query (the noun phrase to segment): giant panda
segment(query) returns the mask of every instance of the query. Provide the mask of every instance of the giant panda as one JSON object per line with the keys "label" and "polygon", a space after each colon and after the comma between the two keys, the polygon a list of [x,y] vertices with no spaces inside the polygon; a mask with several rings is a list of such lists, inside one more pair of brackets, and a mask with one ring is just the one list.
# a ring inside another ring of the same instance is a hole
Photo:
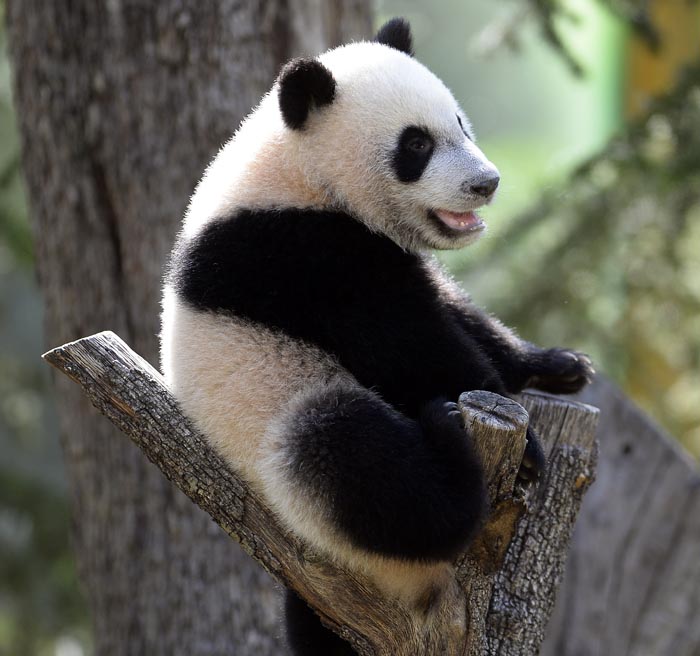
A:
{"label": "giant panda", "polygon": [[[588,357],[566,349],[541,349],[523,340],[474,305],[428,254],[433,249],[458,249],[476,240],[486,229],[476,210],[493,199],[500,173],[477,146],[468,119],[446,86],[413,56],[409,23],[394,18],[370,41],[341,46],[314,58],[295,59],[283,67],[271,90],[209,165],[191,200],[165,276],[162,323],[162,363],[166,380],[185,412],[227,462],[256,488],[288,529],[343,566],[367,574],[382,591],[410,604],[424,598],[449,575],[451,560],[468,544],[488,513],[482,469],[455,403],[462,391],[481,389],[505,395],[533,386],[555,393],[575,393],[589,380],[592,370]],[[349,646],[324,628],[304,603],[289,592],[286,621],[294,654],[353,654]],[[545,460],[535,434],[530,431],[520,476],[535,479]]]}

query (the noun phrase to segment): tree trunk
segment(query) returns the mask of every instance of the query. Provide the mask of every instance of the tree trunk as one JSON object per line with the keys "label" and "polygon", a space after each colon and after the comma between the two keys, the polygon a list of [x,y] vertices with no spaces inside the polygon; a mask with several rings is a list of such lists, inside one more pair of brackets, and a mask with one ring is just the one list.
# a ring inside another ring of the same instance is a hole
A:
{"label": "tree trunk", "polygon": [[[7,23],[14,69],[15,97],[23,144],[23,161],[35,234],[37,268],[46,306],[45,322],[48,344],[62,343],[107,327],[120,332],[151,361],[157,361],[158,309],[162,268],[190,194],[205,165],[271,83],[284,60],[305,50],[312,51],[369,33],[369,0],[338,0],[321,4],[308,0],[263,0],[203,2],[196,0],[71,0],[7,0]],[[280,654],[276,591],[270,580],[198,509],[164,480],[136,449],[84,403],[78,390],[63,377],[57,383],[62,437],[73,502],[75,549],[81,578],[92,610],[97,655],[245,654]],[[289,19],[303,14],[304,22]]]}
{"label": "tree trunk", "polygon": [[[414,608],[384,596],[358,572],[346,572],[283,529],[258,495],[222,459],[185,418],[157,372],[110,331],[64,345],[45,354],[45,359],[81,385],[95,406],[121,428],[170,479],[205,511],[273,576],[292,588],[315,609],[324,623],[344,637],[364,656],[535,656],[539,651],[561,576],[571,531],[583,495],[594,478],[597,447],[594,439],[597,409],[545,395],[522,395],[530,415],[516,402],[488,392],[474,391],[460,395],[460,407],[465,425],[483,461],[491,508],[488,521],[467,551],[457,558],[451,576]],[[539,486],[526,494],[515,482],[524,449],[528,420],[538,429],[550,463]]]}

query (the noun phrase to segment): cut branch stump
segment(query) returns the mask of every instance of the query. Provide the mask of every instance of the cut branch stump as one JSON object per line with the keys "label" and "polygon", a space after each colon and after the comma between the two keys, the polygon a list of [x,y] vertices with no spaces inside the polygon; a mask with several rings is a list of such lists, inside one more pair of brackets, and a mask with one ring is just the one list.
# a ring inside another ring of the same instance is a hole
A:
{"label": "cut branch stump", "polygon": [[[468,551],[456,560],[454,579],[427,611],[414,609],[382,596],[367,579],[341,567],[310,548],[284,529],[256,492],[228,466],[184,416],[156,370],[111,332],[104,332],[52,349],[43,358],[82,386],[95,407],[128,435],[163,473],[210,516],[275,578],[292,588],[316,610],[324,623],[352,643],[363,656],[535,655],[539,651],[561,577],[573,526],[584,494],[594,479],[597,453],[595,434],[598,412],[594,407],[540,394],[523,394],[520,403],[480,390],[463,394],[459,401],[465,424],[481,455],[485,468],[492,511],[490,518]],[[528,418],[541,436],[550,464],[537,490],[521,490],[515,480],[524,449]]]}

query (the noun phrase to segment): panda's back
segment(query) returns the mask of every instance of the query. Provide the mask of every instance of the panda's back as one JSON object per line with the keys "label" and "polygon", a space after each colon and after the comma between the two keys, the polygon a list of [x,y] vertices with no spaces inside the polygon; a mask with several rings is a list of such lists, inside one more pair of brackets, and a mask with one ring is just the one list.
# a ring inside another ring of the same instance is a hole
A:
{"label": "panda's back", "polygon": [[[461,372],[470,366],[463,335],[452,329],[422,257],[405,251],[385,236],[370,231],[364,224],[343,212],[289,209],[239,212],[233,216],[210,222],[197,236],[179,244],[174,253],[168,281],[179,302],[191,312],[241,326],[290,338],[299,348],[313,347],[312,361],[320,352],[334,361],[366,387],[377,391],[385,400],[410,416],[416,416],[421,403],[440,395],[459,394],[464,384]],[[436,326],[447,326],[447,331],[436,331]],[[447,360],[455,363],[453,368],[444,366]]]}

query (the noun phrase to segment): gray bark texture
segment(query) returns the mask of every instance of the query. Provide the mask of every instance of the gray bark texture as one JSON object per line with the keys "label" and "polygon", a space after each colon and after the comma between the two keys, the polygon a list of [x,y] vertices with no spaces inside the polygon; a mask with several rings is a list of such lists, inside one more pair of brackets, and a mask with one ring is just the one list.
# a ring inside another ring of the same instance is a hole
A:
{"label": "gray bark texture", "polygon": [[696,463],[686,454],[609,381],[598,379],[580,398],[600,408],[601,418],[598,430],[601,451],[597,482],[583,504],[568,561],[565,577],[543,651],[543,656],[698,656],[700,652],[700,472]]}
{"label": "gray bark texture", "polygon": [[[55,345],[107,327],[118,331],[151,361],[156,362],[161,271],[192,190],[206,163],[270,86],[283,61],[304,51],[312,52],[370,33],[370,0],[262,0],[202,2],[198,0],[6,0],[6,15],[14,77],[14,95],[22,138],[23,161],[35,237],[38,275],[44,298],[47,342]],[[74,516],[74,542],[79,572],[92,612],[97,656],[132,654],[164,655],[281,654],[277,616],[277,591],[269,579],[202,513],[150,466],[135,448],[85,404],[78,389],[62,377],[56,381],[59,414]]]}
{"label": "gray bark texture", "polygon": [[459,398],[468,438],[473,439],[483,459],[490,496],[491,516],[470,548],[455,561],[454,577],[439,596],[425,601],[420,608],[409,608],[383,596],[363,577],[343,570],[284,530],[262,500],[233,472],[192,427],[163,383],[161,375],[111,332],[100,333],[51,350],[43,357],[81,386],[96,407],[130,437],[162,471],[272,575],[294,589],[317,611],[325,624],[350,641],[362,656],[519,656],[538,654],[563,568],[572,527],[585,491],[595,478],[597,409],[546,395],[522,395],[523,404],[528,408],[530,420],[542,437],[550,462],[538,489],[521,490],[515,480],[525,446],[528,411],[514,401],[488,392],[469,392]]}

